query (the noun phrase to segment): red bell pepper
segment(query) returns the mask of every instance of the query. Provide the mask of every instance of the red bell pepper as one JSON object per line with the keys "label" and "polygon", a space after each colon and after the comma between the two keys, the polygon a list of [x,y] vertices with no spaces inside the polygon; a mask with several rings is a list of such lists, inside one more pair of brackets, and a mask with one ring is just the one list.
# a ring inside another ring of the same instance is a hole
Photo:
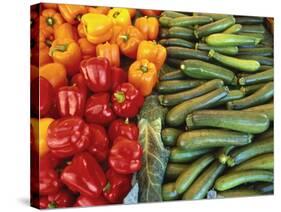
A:
{"label": "red bell pepper", "polygon": [[74,116],[83,116],[86,98],[85,94],[76,86],[63,86],[58,89],[56,97],[56,105],[59,113],[61,117]]}
{"label": "red bell pepper", "polygon": [[79,117],[67,117],[58,119],[51,123],[48,129],[47,136],[47,140],[48,146],[50,150],[56,157],[60,158],[64,158],[69,157],[75,154],[84,150],[89,146],[91,141],[91,137],[90,130],[87,124]]}
{"label": "red bell pepper", "polygon": [[133,173],[137,171],[141,168],[142,148],[140,144],[135,140],[131,140],[121,136],[119,136],[114,140],[114,144],[110,151],[108,161],[111,168],[115,171],[120,174],[129,174]]}
{"label": "red bell pepper", "polygon": [[82,61],[81,60],[80,66],[81,72],[83,75],[87,85],[90,90],[94,92],[105,92],[110,90],[111,86],[111,69],[109,60],[105,58],[99,57],[91,57],[93,58],[86,59]]}
{"label": "red bell pepper", "polygon": [[97,93],[99,94],[95,94],[88,98],[85,109],[85,115],[87,122],[92,123],[104,125],[108,125],[109,123],[115,119],[115,115],[110,105],[110,95],[107,93]]}
{"label": "red bell pepper", "polygon": [[104,161],[107,157],[109,152],[109,140],[107,136],[105,128],[103,126],[95,124],[89,124],[90,129],[91,133],[91,143],[89,147],[88,146],[88,151],[100,162]]}
{"label": "red bell pepper", "polygon": [[121,119],[117,119],[112,122],[111,123],[108,129],[108,133],[109,137],[112,142],[119,136],[123,136],[129,139],[134,140],[138,140],[139,132],[139,130],[135,123],[129,123],[129,121],[127,118],[125,121]]}
{"label": "red bell pepper", "polygon": [[136,116],[144,102],[144,98],[136,87],[130,83],[123,83],[116,87],[116,88],[113,93],[112,98],[113,109],[116,114],[121,117],[132,117]]}
{"label": "red bell pepper", "polygon": [[31,100],[31,106],[32,110],[36,115],[40,115],[40,117],[45,117],[43,116],[49,115],[48,114],[52,107],[54,95],[54,89],[53,87],[48,80],[40,76],[39,78],[35,78],[31,83],[31,93],[32,91]]}
{"label": "red bell pepper", "polygon": [[112,70],[112,90],[115,90],[118,85],[120,84],[128,81],[128,76],[127,72],[126,72],[121,68],[117,67],[113,67],[111,68]]}
{"label": "red bell pepper", "polygon": [[74,197],[71,195],[69,191],[66,191],[62,190],[55,194],[49,195],[48,196],[48,208],[60,208],[69,207],[73,205],[74,201]]}
{"label": "red bell pepper", "polygon": [[48,198],[47,196],[43,196],[39,198],[36,198],[32,199],[31,205],[37,208],[43,209],[47,209],[48,208],[49,200],[48,202]]}
{"label": "red bell pepper", "polygon": [[112,169],[110,169],[106,172],[106,176],[108,180],[108,182],[105,188],[104,189],[104,195],[107,200],[112,203],[122,203],[123,200],[130,190],[132,186],[131,185],[132,176],[131,174],[127,175],[123,174],[119,174]]}
{"label": "red bell pepper", "polygon": [[106,183],[106,178],[104,173],[101,167],[94,157],[87,152],[82,152],[84,153],[77,154],[73,159],[70,165],[67,166],[63,171],[61,175],[61,180],[68,188],[74,192],[78,192],[82,195],[88,196],[89,197],[96,198],[100,196]]}
{"label": "red bell pepper", "polygon": [[82,207],[93,206],[106,205],[110,203],[105,199],[103,195],[100,196],[95,198],[91,197],[87,197],[87,196],[80,195],[77,200],[75,204],[73,205],[77,207],[79,206]]}
{"label": "red bell pepper", "polygon": [[85,97],[87,97],[88,93],[88,90],[85,79],[84,78],[82,73],[78,73],[74,75],[71,80],[71,85],[76,86],[78,87]]}

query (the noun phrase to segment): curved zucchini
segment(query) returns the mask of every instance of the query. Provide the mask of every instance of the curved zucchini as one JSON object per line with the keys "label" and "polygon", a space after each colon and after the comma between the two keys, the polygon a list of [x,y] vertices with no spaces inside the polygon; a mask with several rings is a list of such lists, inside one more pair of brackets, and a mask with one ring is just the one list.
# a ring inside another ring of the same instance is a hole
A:
{"label": "curved zucchini", "polygon": [[164,94],[177,93],[175,92],[183,91],[189,89],[194,88],[198,86],[203,84],[206,81],[200,80],[170,80],[168,81],[160,81],[157,86],[157,89],[159,93]]}
{"label": "curved zucchini", "polygon": [[212,149],[204,149],[190,150],[186,150],[180,149],[176,147],[174,149],[173,147],[170,153],[170,157],[169,160],[170,162],[179,163],[184,163],[193,161],[203,155],[207,153],[212,151]]}
{"label": "curved zucchini", "polygon": [[206,109],[220,99],[224,97],[228,94],[228,88],[226,87],[222,87],[202,96],[194,98],[195,99],[188,100],[174,107],[167,113],[166,118],[167,124],[171,126],[179,126],[185,123],[185,117],[190,113],[196,110],[202,109]]}
{"label": "curved zucchini", "polygon": [[274,76],[274,72],[273,69],[270,69],[268,70],[254,74],[244,77],[240,78],[238,81],[240,85],[249,85],[261,83],[272,81],[273,81]]}
{"label": "curved zucchini", "polygon": [[169,181],[175,181],[180,174],[190,166],[189,164],[184,164],[172,163],[168,163],[166,168],[165,175],[165,179]]}
{"label": "curved zucchini", "polygon": [[165,48],[167,49],[167,53],[168,57],[179,59],[197,59],[207,61],[211,60],[210,59],[207,52],[194,49],[187,48],[181,47],[173,47],[172,46]]}
{"label": "curved zucchini", "polygon": [[253,25],[254,23],[254,25],[257,24],[263,24],[264,22],[264,18],[262,17],[246,16],[238,16],[240,17],[236,17],[236,23],[243,24]]}
{"label": "curved zucchini", "polygon": [[230,55],[234,55],[238,54],[238,48],[237,46],[221,47],[208,46],[207,44],[203,43],[196,43],[195,48],[196,49],[206,51],[208,51],[212,49],[223,54]]}
{"label": "curved zucchini", "polygon": [[168,29],[162,28],[160,31],[160,37],[163,38],[179,38],[187,40],[194,40],[195,38],[194,33],[193,35],[193,30],[191,29],[180,27],[172,27]]}
{"label": "curved zucchini", "polygon": [[195,12],[197,13],[193,13],[193,15],[198,16],[208,16],[210,17],[215,21],[225,18],[231,16],[229,15],[222,14],[210,13],[204,13],[198,12],[200,13]]}
{"label": "curved zucchini", "polygon": [[166,28],[164,27],[169,27],[171,20],[173,20],[173,18],[165,16],[161,16],[158,20],[159,20],[160,26]]}
{"label": "curved zucchini", "polygon": [[273,103],[269,103],[269,104],[260,105],[253,107],[248,108],[242,111],[246,111],[256,113],[262,113],[266,114],[266,115],[270,121],[273,121],[274,119],[274,105]]}
{"label": "curved zucchini", "polygon": [[265,56],[272,56],[273,54],[273,48],[269,47],[259,47],[255,48],[240,48],[239,51],[238,55],[248,55]]}
{"label": "curved zucchini", "polygon": [[171,183],[164,184],[162,187],[162,197],[164,201],[169,201],[178,199],[179,195],[176,191],[175,188],[175,183],[171,182]]}
{"label": "curved zucchini", "polygon": [[262,56],[256,55],[237,55],[238,58],[244,59],[255,60],[259,62],[261,66],[262,65],[273,66],[273,58],[269,57]]}
{"label": "curved zucchini", "polygon": [[205,24],[212,22],[214,20],[211,17],[207,16],[183,16],[181,17],[177,17],[170,21],[170,27],[176,27],[174,26],[182,27],[186,27],[194,25],[198,25]]}
{"label": "curved zucchini", "polygon": [[165,146],[174,146],[176,143],[178,136],[184,131],[174,128],[164,128],[161,132],[162,140]]}
{"label": "curved zucchini", "polygon": [[251,143],[253,137],[251,134],[235,132],[233,131],[224,130],[212,129],[202,129],[198,130],[194,130],[182,133],[178,138],[177,141],[177,146],[182,149],[190,150],[194,149],[215,148],[213,147],[235,146],[242,146]]}
{"label": "curved zucchini", "polygon": [[170,80],[180,80],[186,78],[186,76],[181,70],[177,70],[175,71],[171,71],[173,72],[166,73],[161,76],[160,75],[160,79],[161,81]]}
{"label": "curved zucchini", "polygon": [[230,90],[228,94],[223,98],[219,100],[212,105],[212,107],[220,106],[225,104],[230,101],[235,100],[236,100],[240,99],[244,97],[244,93],[242,91],[238,90]]}
{"label": "curved zucchini", "polygon": [[253,93],[258,90],[266,84],[264,83],[259,83],[261,84],[257,84],[245,86],[241,86],[240,88],[241,92],[242,92],[246,95],[249,95]]}
{"label": "curved zucchini", "polygon": [[242,29],[242,25],[240,24],[235,24],[231,26],[230,27],[223,31],[223,33],[229,34],[233,34],[237,33]]}
{"label": "curved zucchini", "polygon": [[215,189],[219,191],[224,191],[233,188],[242,184],[254,182],[273,182],[273,173],[269,171],[257,170],[247,170],[245,171],[240,171],[224,175],[218,178],[215,183]]}
{"label": "curved zucchini", "polygon": [[184,17],[188,15],[179,12],[171,11],[163,11],[161,14],[161,16],[172,17],[170,18]]}
{"label": "curved zucchini", "polygon": [[246,188],[245,188],[237,188],[228,190],[225,191],[221,191],[217,192],[217,198],[225,198],[236,197],[240,197],[255,196],[262,195],[262,192],[252,189]]}
{"label": "curved zucchini", "polygon": [[219,110],[202,110],[200,111],[195,111],[187,116],[186,121],[186,125],[188,128],[207,127],[211,127],[220,128],[237,131],[247,133],[257,134],[266,131],[268,128],[270,123],[268,118],[265,114],[261,113],[256,113],[241,111]]}
{"label": "curved zucchini", "polygon": [[182,60],[174,58],[167,57],[169,58],[166,59],[166,63],[171,66],[178,69],[180,67]]}
{"label": "curved zucchini", "polygon": [[189,48],[194,48],[195,46],[195,44],[194,43],[183,39],[177,38],[170,38],[166,39],[162,39],[159,41],[159,45],[160,44],[164,46],[175,46]]}
{"label": "curved zucchini", "polygon": [[229,153],[236,147],[234,146],[225,146],[227,147],[223,147],[219,149],[216,153],[216,155],[217,159],[221,162],[219,163],[226,164],[227,161],[229,157]]}

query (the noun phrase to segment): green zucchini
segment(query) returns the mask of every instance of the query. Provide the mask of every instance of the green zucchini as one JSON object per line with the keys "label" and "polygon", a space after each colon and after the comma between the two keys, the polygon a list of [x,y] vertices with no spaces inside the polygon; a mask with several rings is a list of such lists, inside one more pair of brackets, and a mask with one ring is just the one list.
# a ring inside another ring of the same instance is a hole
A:
{"label": "green zucchini", "polygon": [[166,106],[174,106],[185,101],[196,97],[201,96],[205,94],[221,87],[225,84],[224,83],[223,81],[218,79],[214,79],[203,84],[190,90],[188,90],[172,94],[164,95],[159,95],[159,101],[161,105]]}
{"label": "green zucchini", "polygon": [[175,163],[182,163],[191,162],[203,155],[207,153],[212,151],[212,149],[205,149],[189,150],[185,150],[175,147],[173,149],[172,147],[170,154],[169,161]]}
{"label": "green zucchini", "polygon": [[255,37],[257,39],[261,40],[261,42],[263,42],[265,38],[266,37],[262,34],[258,33],[251,33],[241,32],[241,31],[236,34],[244,36]]}
{"label": "green zucchini", "polygon": [[184,17],[188,15],[179,12],[171,11],[163,11],[161,14],[161,16],[173,18],[182,17]]}
{"label": "green zucchini", "polygon": [[272,126],[271,128],[270,128],[266,131],[264,133],[260,134],[255,137],[256,140],[263,140],[267,138],[275,136],[274,135],[274,130]]}
{"label": "green zucchini", "polygon": [[214,155],[210,153],[210,154],[205,155],[202,157],[193,162],[187,169],[180,174],[176,180],[175,184],[175,188],[177,192],[177,193],[181,194],[185,192],[196,179],[205,168],[215,159]]}
{"label": "green zucchini", "polygon": [[255,48],[240,48],[239,51],[238,55],[250,55],[267,56],[272,56],[273,54],[273,48],[269,47],[259,47]]}
{"label": "green zucchini", "polygon": [[237,148],[232,151],[229,156],[230,156],[228,160],[227,161],[227,165],[231,167],[238,165],[256,156],[267,153],[272,153],[273,151],[273,137],[268,137],[267,139],[255,141],[250,144],[246,146]]}
{"label": "green zucchini", "polygon": [[172,80],[180,80],[186,78],[186,76],[181,70],[177,70],[175,71],[171,71],[173,72],[166,73],[161,76],[160,75],[160,79],[161,81]]}
{"label": "green zucchini", "polygon": [[211,23],[207,24],[201,26],[196,29],[195,29],[194,33],[196,38],[199,38],[210,35],[211,34],[221,32],[233,25],[235,24],[235,19],[233,16],[229,16]]}
{"label": "green zucchini", "polygon": [[212,105],[212,107],[220,106],[225,104],[230,101],[240,99],[244,97],[244,93],[242,91],[238,90],[230,90],[228,94],[223,98],[219,100]]}
{"label": "green zucchini", "polygon": [[234,146],[227,146],[220,148],[216,153],[216,155],[217,159],[221,162],[219,163],[226,164],[227,161],[229,157],[229,153],[236,147]]}
{"label": "green zucchini", "polygon": [[265,28],[262,24],[254,25],[246,25],[244,24],[242,28],[241,32],[252,33],[261,33],[261,34],[265,33],[266,29]]}
{"label": "green zucchini", "polygon": [[240,197],[255,196],[262,195],[262,192],[253,189],[245,188],[233,188],[235,189],[224,190],[226,191],[221,191],[217,192],[217,198],[225,198],[236,197]]}
{"label": "green zucchini", "polygon": [[171,46],[166,48],[168,57],[179,59],[197,59],[207,61],[211,60],[210,59],[207,52],[194,49],[187,48],[181,47]]}
{"label": "green zucchini", "polygon": [[254,182],[273,182],[273,173],[269,171],[259,170],[247,170],[243,171],[240,171],[227,174],[224,175],[218,178],[215,183],[215,189],[219,191],[224,191],[233,188],[242,184]]}
{"label": "green zucchini", "polygon": [[169,183],[167,183],[162,186],[162,197],[164,201],[168,201],[175,200],[179,198],[179,194],[176,192],[175,187],[175,183],[173,182]]}
{"label": "green zucchini", "polygon": [[178,38],[187,40],[191,40],[191,41],[195,39],[195,37],[193,33],[193,30],[191,29],[180,27],[172,27],[168,29],[162,28],[160,31],[160,37],[163,38]]}
{"label": "green zucchini", "polygon": [[211,17],[207,16],[181,16],[183,17],[179,17],[172,19],[169,23],[171,28],[176,26],[181,27],[186,27],[194,25],[198,25],[205,24],[212,22],[214,20]]}
{"label": "green zucchini", "polygon": [[190,59],[191,60],[185,60],[181,63],[180,68],[183,72],[185,74],[190,77],[198,79],[203,79],[207,80],[214,79],[222,79],[225,83],[226,84],[236,84],[237,79],[234,73],[231,71],[225,68],[209,63],[203,61]]}
{"label": "green zucchini", "polygon": [[238,100],[234,100],[227,103],[227,108],[236,110],[237,109],[243,109],[255,106],[268,102],[273,96],[273,89],[274,87],[273,82],[270,82],[266,84],[258,90],[252,94],[244,98]]}
{"label": "green zucchini", "polygon": [[239,55],[236,57],[243,59],[255,60],[259,62],[261,66],[262,65],[273,66],[273,58],[269,57],[262,56],[250,55]]}
{"label": "green zucchini", "polygon": [[220,99],[224,97],[228,94],[228,88],[226,87],[222,87],[202,96],[194,98],[195,99],[188,100],[174,107],[170,110],[168,112],[166,116],[166,121],[168,125],[173,126],[179,126],[183,124],[184,124],[185,118],[188,114],[196,110],[203,109],[205,109],[209,107],[213,104]]}
{"label": "green zucchini", "polygon": [[266,115],[270,121],[273,121],[274,119],[274,107],[273,103],[269,103],[269,104],[260,105],[253,107],[248,108],[242,111],[246,111],[256,113],[262,113],[266,114]]}
{"label": "green zucchini", "polygon": [[249,95],[253,93],[265,85],[265,83],[259,83],[261,84],[257,84],[245,86],[241,86],[240,89],[245,95]]}
{"label": "green zucchini", "polygon": [[186,120],[186,124],[187,128],[191,129],[199,127],[211,127],[220,128],[237,131],[241,132],[248,133],[256,134],[261,133],[267,130],[270,124],[268,117],[262,113],[255,113],[244,111],[217,110],[202,110],[198,111],[195,111],[187,116]]}
{"label": "green zucchini", "polygon": [[170,80],[168,81],[160,81],[157,86],[157,89],[159,93],[164,94],[177,93],[175,92],[183,91],[189,89],[194,88],[198,86],[203,84],[206,81],[202,80]]}
{"label": "green zucchini", "polygon": [[178,136],[184,131],[174,128],[164,128],[161,132],[162,140],[165,146],[175,146]]}
{"label": "green zucchini", "polygon": [[171,20],[173,20],[173,18],[165,16],[161,16],[159,19],[160,26],[166,28],[164,27],[169,27]]}
{"label": "green zucchini", "polygon": [[231,172],[241,171],[248,170],[254,170],[252,169],[261,170],[273,170],[274,166],[274,157],[273,153],[269,153],[261,155],[260,155],[244,162],[237,166],[236,166],[229,170]]}
{"label": "green zucchini", "polygon": [[242,25],[240,24],[235,24],[231,26],[230,27],[223,31],[223,33],[229,34],[233,34],[237,33],[242,29]]}
{"label": "green zucchini", "polygon": [[261,65],[259,69],[259,71],[264,71],[270,69],[274,68],[272,67],[274,66],[262,65]]}
{"label": "green zucchini", "polygon": [[218,147],[231,146],[229,145],[236,146],[242,146],[251,143],[253,137],[251,134],[235,132],[233,131],[224,130],[212,129],[201,129],[199,130],[194,130],[182,133],[178,138],[177,141],[177,145],[179,148],[189,150],[194,149],[198,149],[211,148]]}
{"label": "green zucchini", "polygon": [[244,77],[240,78],[238,81],[240,85],[249,85],[261,83],[272,81],[273,81],[274,76],[274,72],[273,69],[270,69],[268,70],[254,74]]}
{"label": "green zucchini", "polygon": [[208,45],[214,46],[218,46],[222,47],[231,46],[249,45],[253,45],[255,46],[261,42],[261,39],[254,37],[240,35],[232,34],[218,33],[214,33],[216,34],[209,35],[205,40]]}
{"label": "green zucchini", "polygon": [[167,58],[166,61],[167,64],[173,67],[178,69],[180,67],[182,60],[174,58]]}
{"label": "green zucchini", "polygon": [[229,15],[223,14],[209,13],[203,13],[199,12],[198,14],[197,12],[192,14],[195,16],[208,16],[210,17],[215,21],[225,18],[231,16]]}
{"label": "green zucchini", "polygon": [[264,18],[263,17],[247,16],[238,16],[234,17],[236,18],[236,23],[243,24],[249,24],[247,25],[255,24],[253,25],[258,24],[263,24],[264,20]]}
{"label": "green zucchini", "polygon": [[164,46],[175,46],[189,48],[194,48],[195,46],[195,44],[189,41],[183,39],[175,38],[170,38],[166,39],[162,39],[159,41],[159,45],[160,44]]}
{"label": "green zucchini", "polygon": [[257,71],[260,67],[260,63],[258,61],[245,59],[241,59],[224,55],[219,53],[212,49],[209,52],[209,57],[212,58],[221,63],[224,65],[243,71],[249,72],[253,72]]}
{"label": "green zucchini", "polygon": [[214,49],[214,50],[223,54],[230,55],[236,55],[238,52],[238,47],[234,46],[224,47],[220,47],[208,46],[207,44],[203,43],[196,43],[195,48],[196,49],[206,51],[210,51],[208,50]]}
{"label": "green zucchini", "polygon": [[214,161],[195,181],[183,195],[182,199],[186,200],[191,199],[201,199],[205,198],[208,192],[213,186],[217,178],[221,175],[225,168],[225,165],[224,165],[217,161]]}
{"label": "green zucchini", "polygon": [[166,168],[165,175],[165,179],[171,181],[175,181],[180,174],[190,166],[189,164],[184,164],[172,163],[168,163]]}

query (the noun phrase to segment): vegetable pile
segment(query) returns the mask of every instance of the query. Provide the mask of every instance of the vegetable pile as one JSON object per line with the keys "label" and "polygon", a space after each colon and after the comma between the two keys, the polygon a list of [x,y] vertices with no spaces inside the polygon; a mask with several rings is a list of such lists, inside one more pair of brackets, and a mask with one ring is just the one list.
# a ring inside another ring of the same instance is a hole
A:
{"label": "vegetable pile", "polygon": [[176,200],[181,199],[196,199],[254,195],[273,193],[273,37],[264,25],[265,19],[260,17],[248,17],[201,13],[182,13],[170,11],[143,10],[75,5],[42,3],[31,8],[31,197],[32,205],[39,208],[52,208]]}

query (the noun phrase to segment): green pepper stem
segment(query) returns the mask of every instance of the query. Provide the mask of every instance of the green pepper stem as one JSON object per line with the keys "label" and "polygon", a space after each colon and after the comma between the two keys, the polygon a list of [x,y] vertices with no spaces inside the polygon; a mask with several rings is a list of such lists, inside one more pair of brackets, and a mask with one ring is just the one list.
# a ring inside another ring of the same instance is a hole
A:
{"label": "green pepper stem", "polygon": [[117,11],[113,13],[113,18],[117,18],[120,14],[120,13],[121,12]]}
{"label": "green pepper stem", "polygon": [[57,208],[57,206],[56,202],[52,202],[48,204],[48,208]]}
{"label": "green pepper stem", "polygon": [[60,44],[58,45],[57,45],[53,48],[51,50],[49,54],[50,56],[54,56],[53,55],[55,51],[65,52],[67,50],[68,46],[68,44]]}
{"label": "green pepper stem", "polygon": [[115,98],[118,103],[123,103],[125,100],[125,93],[121,91],[117,91],[119,92],[115,92],[114,95]]}
{"label": "green pepper stem", "polygon": [[107,183],[103,189],[104,192],[108,191],[111,187],[111,186],[110,182],[107,182]]}
{"label": "green pepper stem", "polygon": [[121,35],[118,37],[122,38],[126,43],[129,39],[129,35],[127,34],[125,35]]}
{"label": "green pepper stem", "polygon": [[148,68],[147,65],[141,65],[140,68],[140,70],[144,73],[148,72]]}
{"label": "green pepper stem", "polygon": [[46,19],[46,23],[47,25],[52,27],[55,23],[55,20],[51,17],[47,17]]}

